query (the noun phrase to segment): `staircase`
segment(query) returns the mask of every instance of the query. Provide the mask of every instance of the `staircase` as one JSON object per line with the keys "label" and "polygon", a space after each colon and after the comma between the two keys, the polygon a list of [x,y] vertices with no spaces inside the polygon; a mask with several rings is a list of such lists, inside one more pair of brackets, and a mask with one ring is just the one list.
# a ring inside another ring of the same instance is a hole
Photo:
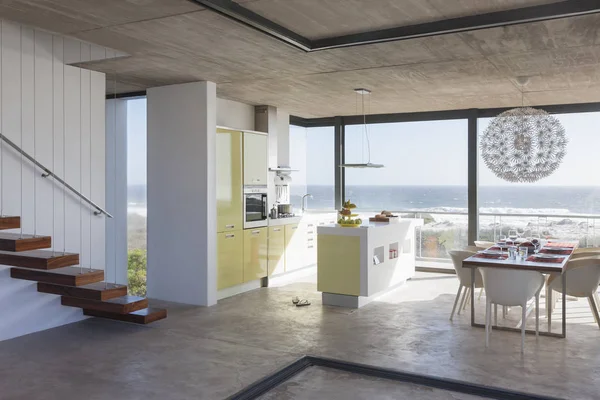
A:
{"label": "staircase", "polygon": [[8,216],[0,216],[0,265],[12,266],[11,271],[12,278],[38,282],[37,287],[38,292],[59,295],[63,306],[82,308],[84,315],[140,324],[147,324],[166,318],[167,314],[166,310],[149,308],[147,298],[127,295],[127,286],[108,283],[104,282],[104,271],[79,267],[79,255],[46,250],[52,246],[50,236],[37,236],[4,232],[4,230],[21,228],[20,217]]}

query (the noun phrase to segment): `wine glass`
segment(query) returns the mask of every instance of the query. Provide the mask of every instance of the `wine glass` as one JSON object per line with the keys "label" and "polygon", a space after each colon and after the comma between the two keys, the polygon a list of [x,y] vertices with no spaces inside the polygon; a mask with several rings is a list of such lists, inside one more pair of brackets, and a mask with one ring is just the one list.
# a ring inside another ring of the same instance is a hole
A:
{"label": "wine glass", "polygon": [[509,230],[508,235],[509,239],[514,242],[519,236],[517,230],[513,229],[511,230]]}
{"label": "wine glass", "polygon": [[531,235],[531,242],[534,246],[534,254],[535,252],[536,256],[541,249],[541,241],[539,232],[532,232]]}

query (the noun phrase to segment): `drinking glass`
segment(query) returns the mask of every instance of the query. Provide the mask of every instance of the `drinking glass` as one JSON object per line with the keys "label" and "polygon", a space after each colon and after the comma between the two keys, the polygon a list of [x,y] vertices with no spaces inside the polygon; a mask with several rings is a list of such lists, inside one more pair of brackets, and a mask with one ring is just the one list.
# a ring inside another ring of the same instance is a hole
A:
{"label": "drinking glass", "polygon": [[512,260],[515,260],[517,255],[517,247],[515,246],[509,246],[508,251],[508,258]]}
{"label": "drinking glass", "polygon": [[509,230],[508,235],[509,238],[514,242],[519,236],[517,230]]}
{"label": "drinking glass", "polygon": [[519,247],[518,250],[519,257],[521,261],[525,261],[527,259],[528,249],[526,246],[521,246],[523,247]]}

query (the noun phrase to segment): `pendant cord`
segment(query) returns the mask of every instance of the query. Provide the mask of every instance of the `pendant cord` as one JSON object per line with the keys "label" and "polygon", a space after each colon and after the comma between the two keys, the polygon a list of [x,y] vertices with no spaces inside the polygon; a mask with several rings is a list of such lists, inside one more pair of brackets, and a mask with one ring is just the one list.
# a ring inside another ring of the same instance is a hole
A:
{"label": "pendant cord", "polygon": [[[20,98],[21,102],[20,111],[20,148],[23,149],[23,42],[23,28],[21,24],[20,29],[20,89],[21,94]],[[21,182],[20,189],[21,193],[20,200],[20,217],[21,215],[20,237],[23,238],[23,151],[21,151],[20,170],[20,178]]]}
{"label": "pendant cord", "polygon": [[[114,161],[115,165],[114,174],[114,188],[113,192],[114,196],[114,210],[115,218],[117,215],[117,195],[116,190],[117,186],[117,92],[117,74],[115,69],[114,84],[114,117],[113,121],[114,139]],[[114,284],[117,285],[117,228],[116,219],[113,221],[114,231]]]}
{"label": "pendant cord", "polygon": [[[62,96],[62,105],[63,119],[62,123],[63,133],[63,151],[62,155],[63,159],[63,178],[66,182],[66,111],[65,107],[66,103],[65,99],[66,95],[66,71],[65,73],[66,65],[65,39],[63,36],[62,41],[62,69],[63,77],[62,81],[63,85]],[[64,184],[62,185],[63,189],[63,255],[66,254],[66,233],[67,229],[66,224],[66,188]]]}
{"label": "pendant cord", "polygon": [[[93,71],[89,70],[89,190],[90,200],[93,199],[92,192],[92,169],[93,165],[92,160],[92,72]],[[91,273],[92,267],[92,228],[93,210],[90,210],[89,217],[89,269]],[[91,48],[90,50],[90,60],[91,58]]]}
{"label": "pendant cord", "polygon": [[[80,139],[79,137],[80,143],[80,167],[79,165],[80,182],[79,189],[83,195],[83,133],[82,135],[83,124],[82,105],[81,103],[82,99],[83,81],[82,68],[78,68],[79,70],[79,105]],[[83,272],[83,229],[82,206],[81,196],[79,196],[79,214],[80,236],[80,274],[84,273]],[[79,61],[82,62],[82,44],[80,41],[79,52]]]}
{"label": "pendant cord", "polygon": [[[35,162],[37,156],[36,153],[37,128],[36,119],[37,119],[36,110],[37,97],[36,94],[36,67],[37,63],[36,56],[36,31],[34,28],[33,33],[33,157]],[[34,226],[33,231],[33,237],[37,237],[37,170],[35,164],[33,167],[33,184],[34,194],[33,198],[34,204],[33,222]]]}
{"label": "pendant cord", "polygon": [[[0,20],[0,87],[2,88],[2,92],[0,92],[0,134],[4,134],[4,120],[5,118],[3,110],[3,94],[4,90],[3,71],[3,36],[3,20]],[[3,163],[4,159],[3,154],[3,146],[4,140],[3,136],[0,140],[0,217],[4,216],[3,183],[4,183],[3,176],[3,170],[4,172]]]}
{"label": "pendant cord", "polygon": [[[52,81],[51,79],[52,85],[52,170],[56,172],[55,165],[55,54],[54,41],[55,37],[52,34],[52,54],[51,58],[52,62]],[[55,189],[56,183],[55,176],[53,173],[52,178],[52,238],[56,237],[55,226],[55,216],[56,212],[55,207]],[[53,242],[52,251],[53,257],[55,253],[55,245]]]}
{"label": "pendant cord", "polygon": [[[364,123],[365,135],[367,143],[368,159],[367,163],[370,164],[371,162],[370,140],[369,136],[368,127],[366,121],[366,114],[364,111],[364,97],[365,95],[363,95],[363,114],[364,118],[363,119]],[[371,93],[367,94],[369,97],[369,111],[370,109],[370,94]]]}

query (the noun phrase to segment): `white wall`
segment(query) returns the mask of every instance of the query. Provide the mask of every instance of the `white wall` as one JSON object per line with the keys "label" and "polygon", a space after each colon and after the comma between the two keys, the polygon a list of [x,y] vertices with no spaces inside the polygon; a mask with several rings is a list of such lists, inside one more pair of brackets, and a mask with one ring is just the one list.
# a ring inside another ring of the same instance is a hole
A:
{"label": "white wall", "polygon": [[255,110],[254,106],[239,102],[217,98],[217,125],[242,130],[255,130]]}
{"label": "white wall", "polygon": [[147,93],[148,134],[147,143],[148,262],[147,289],[148,297],[183,303],[207,306],[216,304],[216,85],[211,82],[198,82],[149,89]]}
{"label": "white wall", "polygon": [[[0,24],[0,124],[2,133],[85,195],[103,207],[105,196],[105,145],[104,140],[105,116],[104,112],[105,78],[103,74],[68,66],[63,68],[63,38],[2,20]],[[2,178],[0,204],[4,215],[22,215],[23,232],[52,235],[54,250],[81,253],[82,266],[104,269],[105,253],[104,243],[105,237],[104,218],[94,216],[89,207],[79,205],[79,200],[67,192],[63,199],[62,187],[40,177],[39,169],[35,174],[30,162],[21,163],[20,157],[5,144],[0,152],[0,174]],[[60,296],[36,293],[36,282],[22,281],[10,278],[8,267],[0,266],[0,340],[10,338],[76,321],[82,318],[82,310],[60,306]],[[90,59],[91,46],[78,45],[76,51],[80,59]],[[74,47],[65,44],[66,52]]]}

